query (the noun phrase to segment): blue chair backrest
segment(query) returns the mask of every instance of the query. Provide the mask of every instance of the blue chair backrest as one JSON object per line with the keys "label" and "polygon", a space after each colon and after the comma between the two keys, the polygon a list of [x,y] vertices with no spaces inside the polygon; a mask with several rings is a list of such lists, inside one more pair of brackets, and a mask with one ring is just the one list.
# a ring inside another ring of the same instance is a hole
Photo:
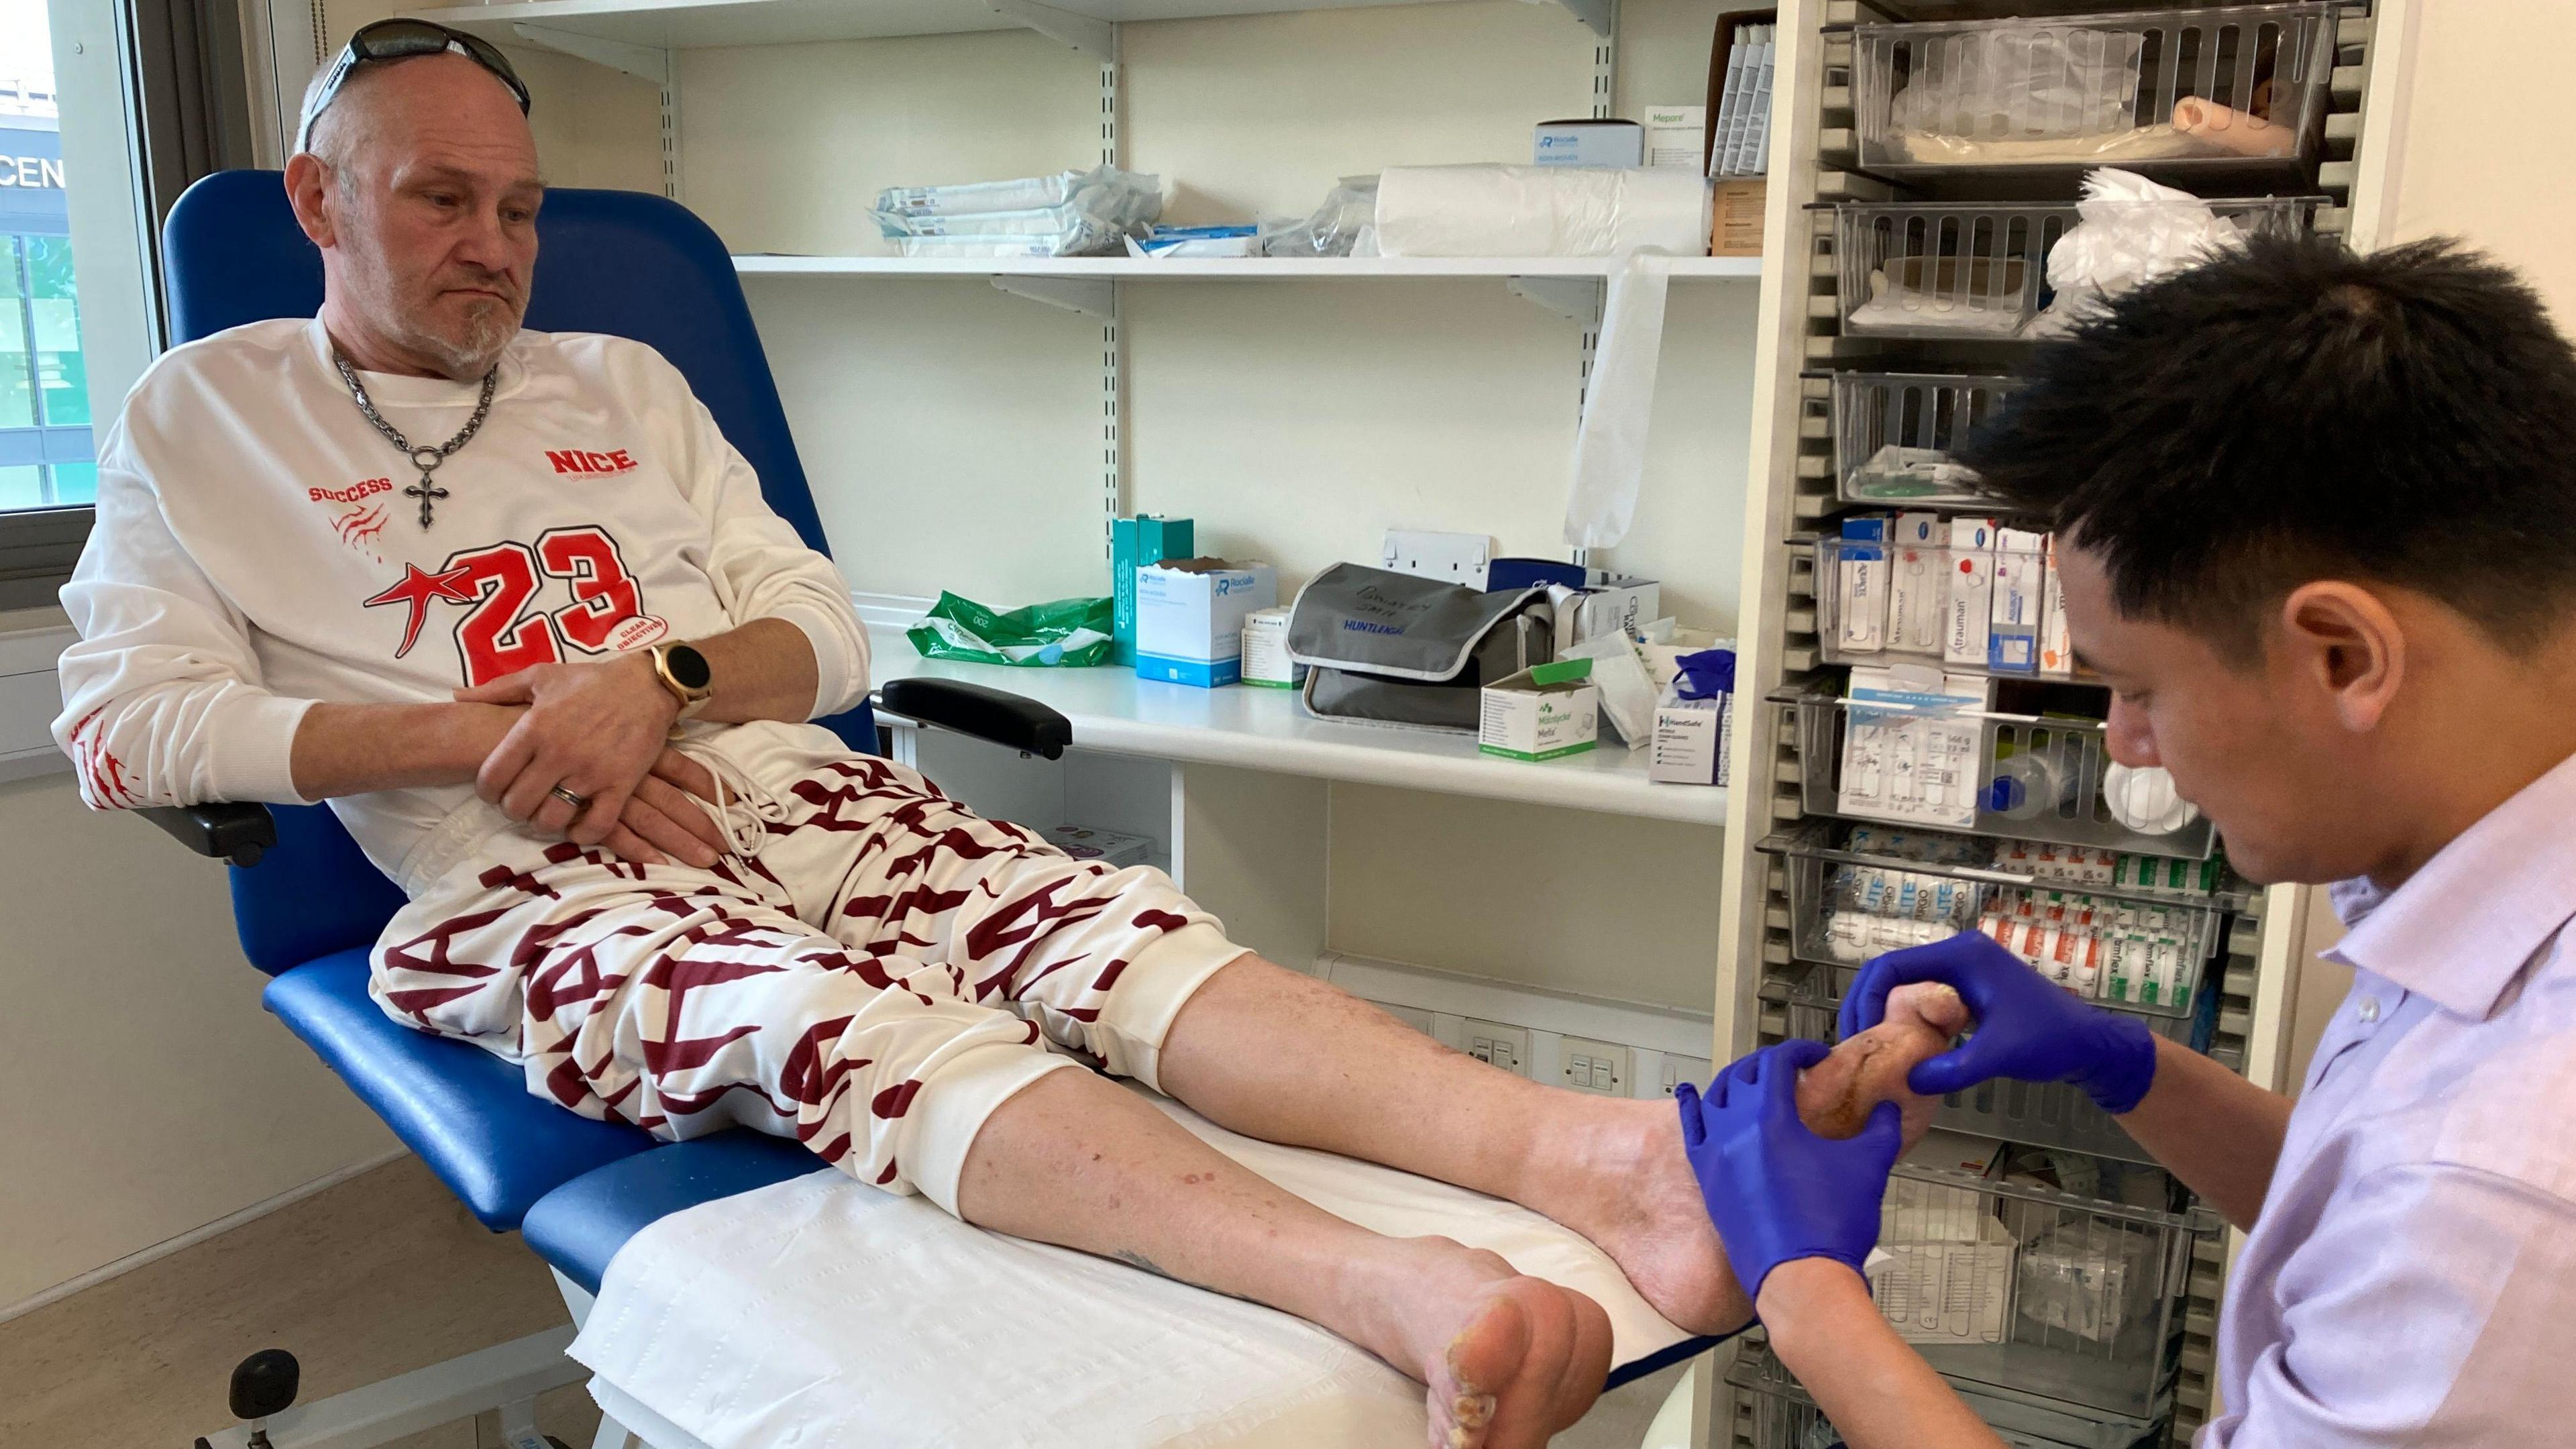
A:
{"label": "blue chair backrest", "polygon": [[[646,193],[558,188],[548,192],[538,222],[540,249],[526,324],[537,330],[605,333],[645,341],[675,365],[761,479],[765,499],[815,550],[829,551],[777,392],[730,256],[711,229],[678,204]],[[315,315],[324,295],[321,257],[296,222],[277,171],[216,172],[192,185],[173,206],[165,226],[164,253],[173,345],[254,321]],[[252,963],[273,974],[330,952],[371,944],[403,897],[364,857],[327,807],[274,807],[280,842],[257,869],[231,872],[237,931]],[[865,706],[823,722],[860,750],[875,750],[874,722]]]}

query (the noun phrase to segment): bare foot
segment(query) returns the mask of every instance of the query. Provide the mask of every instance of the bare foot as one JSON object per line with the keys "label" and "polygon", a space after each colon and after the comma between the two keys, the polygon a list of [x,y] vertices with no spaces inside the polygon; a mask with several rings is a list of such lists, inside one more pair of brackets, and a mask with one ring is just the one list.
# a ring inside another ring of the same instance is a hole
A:
{"label": "bare foot", "polygon": [[1678,1114],[1670,1101],[1608,1101],[1555,1092],[1563,1100],[1557,1137],[1534,1152],[1531,1194],[1517,1200],[1585,1236],[1614,1260],[1641,1297],[1667,1319],[1690,1333],[1712,1334],[1732,1331],[1751,1319],[1752,1308],[1730,1268],[1685,1155]]}
{"label": "bare foot", "polygon": [[[1752,1307],[1728,1264],[1683,1151],[1678,1115],[1669,1101],[1603,1101],[1554,1092],[1555,1114],[1536,1151],[1528,1193],[1516,1199],[1587,1237],[1615,1261],[1641,1297],[1676,1326],[1702,1335],[1729,1332],[1751,1319]],[[1799,1086],[1800,1116],[1822,1136],[1847,1138],[1861,1130],[1878,1101],[1895,1099],[1905,1111],[1904,1141],[1909,1147],[1926,1129],[1938,1102],[1908,1092],[1904,1078],[1914,1064],[1943,1050],[1968,1021],[1964,1003],[1946,986],[1926,982],[1896,989],[1881,1025],[1853,1037],[1802,1076]]]}
{"label": "bare foot", "polygon": [[1594,1300],[1543,1280],[1519,1275],[1500,1256],[1440,1239],[1412,1240],[1426,1256],[1422,1278],[1395,1308],[1403,1318],[1394,1326],[1399,1365],[1425,1383],[1432,1449],[1541,1449],[1554,1434],[1581,1418],[1599,1395],[1610,1366],[1611,1332],[1608,1317]]}
{"label": "bare foot", "polygon": [[1913,1094],[1906,1082],[1912,1066],[1947,1049],[1951,1038],[1968,1024],[1965,1004],[1949,986],[1928,982],[1900,986],[1889,995],[1883,1022],[1840,1043],[1826,1059],[1801,1074],[1798,1089],[1799,1116],[1820,1136],[1839,1139],[1853,1137],[1864,1129],[1879,1102],[1896,1100],[1904,1114],[1902,1141],[1909,1147],[1926,1131],[1938,1101]]}

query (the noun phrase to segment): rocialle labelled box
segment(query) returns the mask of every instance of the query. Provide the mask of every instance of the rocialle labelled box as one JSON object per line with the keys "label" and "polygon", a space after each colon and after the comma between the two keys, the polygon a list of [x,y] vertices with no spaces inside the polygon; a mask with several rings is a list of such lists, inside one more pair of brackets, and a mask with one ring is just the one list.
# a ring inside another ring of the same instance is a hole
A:
{"label": "rocialle labelled box", "polygon": [[1213,557],[1165,561],[1136,571],[1136,670],[1140,678],[1208,687],[1237,683],[1241,676],[1242,629],[1247,615],[1277,605],[1275,570],[1264,562],[1237,564]]}

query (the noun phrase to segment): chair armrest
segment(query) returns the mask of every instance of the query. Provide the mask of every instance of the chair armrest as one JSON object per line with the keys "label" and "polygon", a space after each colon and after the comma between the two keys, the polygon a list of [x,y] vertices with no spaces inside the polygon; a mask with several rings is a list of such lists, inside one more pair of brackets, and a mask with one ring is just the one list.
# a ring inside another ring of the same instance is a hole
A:
{"label": "chair armrest", "polygon": [[145,807],[136,812],[195,852],[243,867],[254,866],[266,850],[277,845],[276,823],[266,806],[253,802],[217,802],[181,807]]}
{"label": "chair armrest", "polygon": [[878,702],[889,712],[1051,760],[1059,759],[1071,742],[1071,724],[1060,712],[1030,699],[978,684],[931,678],[910,678],[888,681],[878,690]]}

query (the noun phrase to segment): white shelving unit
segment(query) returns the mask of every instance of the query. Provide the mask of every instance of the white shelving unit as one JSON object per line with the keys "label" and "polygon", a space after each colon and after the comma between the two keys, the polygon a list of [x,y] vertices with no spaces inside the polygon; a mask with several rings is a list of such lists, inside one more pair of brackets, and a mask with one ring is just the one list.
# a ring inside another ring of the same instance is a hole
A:
{"label": "white shelving unit", "polygon": [[[1738,1052],[1787,1035],[1828,1033],[1832,1012],[1812,995],[1813,965],[1796,957],[1786,868],[1758,848],[1765,837],[1811,816],[1804,787],[1835,764],[1809,755],[1789,709],[1757,703],[1785,687],[1839,692],[1839,674],[1818,625],[1824,588],[1802,534],[1833,534],[1835,514],[1869,508],[1839,498],[1831,465],[1830,372],[2005,372],[2019,359],[2011,343],[1957,344],[1843,335],[1833,202],[1942,204],[1989,196],[1962,177],[1873,175],[1858,163],[1854,25],[1936,18],[1982,20],[2044,15],[2079,25],[2084,14],[2195,7],[2179,0],[1782,0],[1766,250],[1773,259],[1759,318],[1738,682],[1740,713],[1723,892],[1722,946],[1733,966],[1716,1002],[1720,1038]],[[2377,242],[2391,157],[2389,109],[2410,0],[2346,0],[2337,9],[2314,174],[2246,188],[2175,182],[2208,197],[2323,194],[2312,225],[2365,249]],[[2209,1055],[2277,1090],[2305,908],[2303,890],[2252,891],[2209,969],[2217,982]],[[2170,1418],[2170,1441],[2181,1444],[2212,1411],[2215,1329],[2233,1247],[2224,1235],[2196,1228],[2167,1281],[2178,1344],[2157,1404],[2121,1418]],[[1777,1391],[1757,1384],[1720,1405],[1717,1443],[1763,1449],[1779,1442]],[[2028,1372],[2006,1390],[2087,1423],[2102,1401],[2082,1399],[2079,1373],[2025,1353]],[[2072,167],[2064,175],[2004,177],[2014,202],[2061,203],[2073,197]]]}
{"label": "white shelving unit", "polygon": [[[1115,48],[1106,31],[1117,24],[1432,3],[1428,0],[507,0],[503,3],[425,9],[412,12],[499,41],[531,39],[520,27],[638,47],[669,48],[785,44],[1031,29],[1104,53]],[[1556,0],[1597,32],[1609,33],[1614,0]]]}
{"label": "white shelving unit", "polygon": [[1317,719],[1304,714],[1291,691],[1246,687],[1207,689],[1140,679],[1131,669],[1012,669],[923,658],[898,630],[871,629],[872,673],[881,681],[915,677],[952,679],[1006,689],[1054,708],[1071,722],[1076,747],[1106,753],[1711,825],[1724,823],[1727,792],[1721,788],[1659,784],[1648,781],[1646,754],[1609,744],[1564,760],[1530,764],[1481,754],[1473,737],[1460,733]]}
{"label": "white shelving unit", "polygon": [[[1611,259],[1551,257],[1511,258],[1233,258],[1151,259],[1104,257],[962,259],[809,256],[762,254],[735,257],[737,271],[746,276],[804,276],[870,278],[956,278],[1025,277],[1150,282],[1354,281],[1376,279],[1508,278],[1606,279],[1616,267]],[[1698,281],[1758,281],[1763,272],[1761,257],[1701,257],[1673,259],[1674,278]]]}

